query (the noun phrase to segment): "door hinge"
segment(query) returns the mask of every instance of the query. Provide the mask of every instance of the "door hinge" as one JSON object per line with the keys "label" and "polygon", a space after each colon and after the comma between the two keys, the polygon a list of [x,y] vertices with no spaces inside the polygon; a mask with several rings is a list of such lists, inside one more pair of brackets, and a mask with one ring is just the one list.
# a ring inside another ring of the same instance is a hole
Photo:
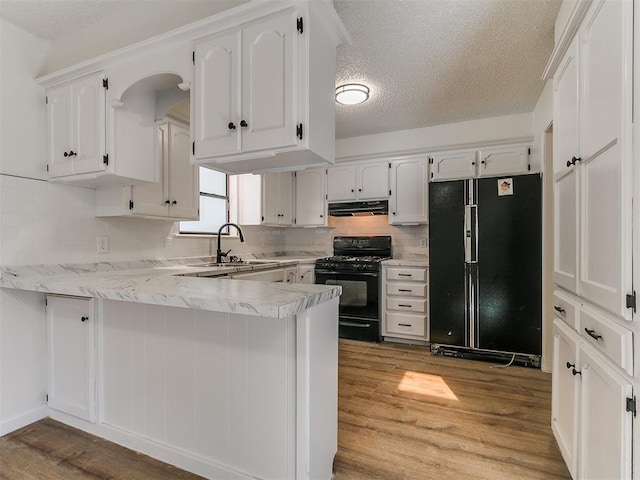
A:
{"label": "door hinge", "polygon": [[293,172],[293,176],[296,177],[297,177],[297,172]]}
{"label": "door hinge", "polygon": [[428,159],[428,163],[431,164],[433,164],[434,160],[433,161],[433,157],[429,157]]}
{"label": "door hinge", "polygon": [[264,216],[261,216],[261,221],[264,222],[265,218]]}
{"label": "door hinge", "polygon": [[192,62],[195,67],[195,49],[192,53]]}
{"label": "door hinge", "polygon": [[132,210],[133,210],[134,206],[134,204],[133,200],[130,200],[129,203],[129,209]]}
{"label": "door hinge", "polygon": [[293,220],[293,221],[294,226],[297,222],[297,220],[295,217]]}
{"label": "door hinge", "polygon": [[45,99],[45,103],[48,104],[48,96],[46,96]]}
{"label": "door hinge", "polygon": [[432,171],[430,175],[431,177],[433,180],[434,175]]}
{"label": "door hinge", "polygon": [[301,141],[303,138],[303,124],[301,123],[297,125],[296,130],[296,135]]}
{"label": "door hinge", "polygon": [[46,296],[45,298],[45,304],[47,307],[48,304],[48,300]]}
{"label": "door hinge", "polygon": [[299,17],[297,20],[297,29],[300,34],[302,34],[304,30],[303,25],[303,17]]}
{"label": "door hinge", "polygon": [[528,148],[528,155],[531,155],[531,148]]}
{"label": "door hinge", "polygon": [[104,88],[108,90],[109,87],[108,78],[104,78],[102,82]]}
{"label": "door hinge", "polygon": [[388,168],[391,169],[392,167],[392,165],[390,161],[388,164]]}
{"label": "door hinge", "polygon": [[196,141],[192,142],[192,153],[195,157],[195,142]]}
{"label": "door hinge", "polygon": [[108,154],[104,154],[106,155],[103,155],[103,164],[108,165],[109,163],[109,158]]}
{"label": "door hinge", "polygon": [[393,191],[389,190],[389,196],[391,196],[392,192]]}
{"label": "door hinge", "polygon": [[49,172],[49,166],[47,163],[46,167],[46,171]]}
{"label": "door hinge", "polygon": [[328,194],[326,194],[325,197],[326,200],[328,200]]}
{"label": "door hinge", "polygon": [[49,395],[47,394],[45,395],[46,401],[47,403],[49,400]]}
{"label": "door hinge", "polygon": [[636,310],[636,292],[634,291],[633,290],[632,294],[627,294],[626,297],[626,308],[631,308],[635,314]]}
{"label": "door hinge", "polygon": [[529,163],[527,166],[528,171],[532,170],[531,169],[531,165]]}
{"label": "door hinge", "polygon": [[635,418],[636,416],[636,397],[634,396],[630,398],[626,398],[626,411],[632,413]]}

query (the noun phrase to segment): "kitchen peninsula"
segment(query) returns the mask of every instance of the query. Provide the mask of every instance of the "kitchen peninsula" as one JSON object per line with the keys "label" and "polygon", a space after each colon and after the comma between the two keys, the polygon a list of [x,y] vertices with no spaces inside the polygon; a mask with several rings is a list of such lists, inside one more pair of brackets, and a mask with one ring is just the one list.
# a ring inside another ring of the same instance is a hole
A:
{"label": "kitchen peninsula", "polygon": [[333,458],[337,449],[337,393],[338,299],[341,287],[260,282],[206,276],[269,268],[266,264],[214,267],[184,265],[185,261],[152,260],[136,262],[1,267],[0,287],[46,293],[47,303],[49,381],[47,414],[55,419],[209,478],[331,479]]}

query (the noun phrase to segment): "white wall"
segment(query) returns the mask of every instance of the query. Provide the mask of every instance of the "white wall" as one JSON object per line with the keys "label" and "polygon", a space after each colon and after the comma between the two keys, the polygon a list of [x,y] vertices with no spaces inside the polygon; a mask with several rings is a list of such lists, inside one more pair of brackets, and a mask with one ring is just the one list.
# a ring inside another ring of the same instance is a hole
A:
{"label": "white wall", "polygon": [[510,140],[529,139],[533,137],[532,113],[525,113],[428,127],[336,140],[336,159],[345,160],[362,157],[418,151],[435,151],[494,142],[498,143]]}
{"label": "white wall", "polygon": [[551,372],[553,356],[553,340],[552,329],[553,315],[552,304],[553,282],[553,187],[552,158],[547,158],[545,164],[545,151],[552,155],[552,145],[547,145],[546,141],[550,140],[552,136],[544,135],[553,121],[553,81],[549,79],[539,98],[533,113],[534,135],[534,141],[532,149],[532,160],[540,164],[543,175],[543,287],[542,328],[543,332],[542,345],[542,371]]}

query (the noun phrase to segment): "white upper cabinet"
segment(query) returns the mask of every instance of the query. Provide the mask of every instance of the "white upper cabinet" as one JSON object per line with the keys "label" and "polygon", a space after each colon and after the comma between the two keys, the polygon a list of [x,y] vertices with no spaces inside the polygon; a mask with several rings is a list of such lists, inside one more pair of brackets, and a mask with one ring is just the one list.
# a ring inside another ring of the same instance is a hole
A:
{"label": "white upper cabinet", "polygon": [[104,75],[99,73],[80,78],[72,82],[47,90],[48,166],[48,173],[51,178],[104,171],[107,167],[106,150],[105,109],[105,88],[103,84]]}
{"label": "white upper cabinet", "polygon": [[429,160],[431,167],[431,181],[440,181],[481,177],[492,177],[504,175],[511,175],[528,173],[530,169],[529,159],[530,155],[530,149],[528,145],[517,145],[502,146],[478,149],[469,149],[431,154]]}
{"label": "white upper cabinet", "polygon": [[326,183],[326,169],[319,168],[295,172],[295,219],[294,224],[297,226],[325,226],[327,222]]}
{"label": "white upper cabinet", "polygon": [[388,198],[389,194],[389,162],[386,160],[377,160],[373,161],[360,161],[344,165],[337,165],[328,168],[328,197],[328,201],[370,200]]}
{"label": "white upper cabinet", "polygon": [[390,164],[390,185],[391,195],[389,205],[389,223],[393,225],[406,224],[428,224],[428,159],[424,157],[394,160]]}
{"label": "white upper cabinet", "polygon": [[272,173],[262,175],[262,224],[280,226],[290,226],[293,222],[293,174],[290,172]]}
{"label": "white upper cabinet", "polygon": [[631,135],[633,16],[632,2],[598,0],[591,4],[576,36],[560,62],[554,80],[554,177],[555,205],[554,280],[560,285],[622,318],[631,320],[632,311],[627,306],[627,295],[632,293],[631,248],[632,208],[632,164]]}
{"label": "white upper cabinet", "polygon": [[194,220],[199,218],[199,167],[190,164],[190,139],[188,127],[174,121],[170,120],[157,127],[157,148],[160,159],[161,173],[159,182],[122,187],[101,187],[96,190],[96,216],[120,216],[137,215],[152,218],[178,220]]}
{"label": "white upper cabinet", "polygon": [[247,21],[198,41],[195,46],[194,109],[193,121],[195,135],[193,149],[194,162],[231,173],[241,173],[333,163],[335,155],[335,109],[333,97],[335,78],[335,50],[343,34],[338,25],[326,25],[326,8],[332,8],[327,2],[299,2],[288,8],[276,5],[270,8],[269,14]]}

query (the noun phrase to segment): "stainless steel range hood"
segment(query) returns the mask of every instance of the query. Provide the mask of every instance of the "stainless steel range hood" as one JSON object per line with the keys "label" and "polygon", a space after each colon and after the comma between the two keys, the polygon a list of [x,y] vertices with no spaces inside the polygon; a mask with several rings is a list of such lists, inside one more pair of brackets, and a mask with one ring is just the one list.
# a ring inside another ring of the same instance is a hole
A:
{"label": "stainless steel range hood", "polygon": [[328,212],[330,216],[338,217],[351,216],[388,215],[388,201],[361,201],[359,202],[335,203],[329,203],[328,208]]}

